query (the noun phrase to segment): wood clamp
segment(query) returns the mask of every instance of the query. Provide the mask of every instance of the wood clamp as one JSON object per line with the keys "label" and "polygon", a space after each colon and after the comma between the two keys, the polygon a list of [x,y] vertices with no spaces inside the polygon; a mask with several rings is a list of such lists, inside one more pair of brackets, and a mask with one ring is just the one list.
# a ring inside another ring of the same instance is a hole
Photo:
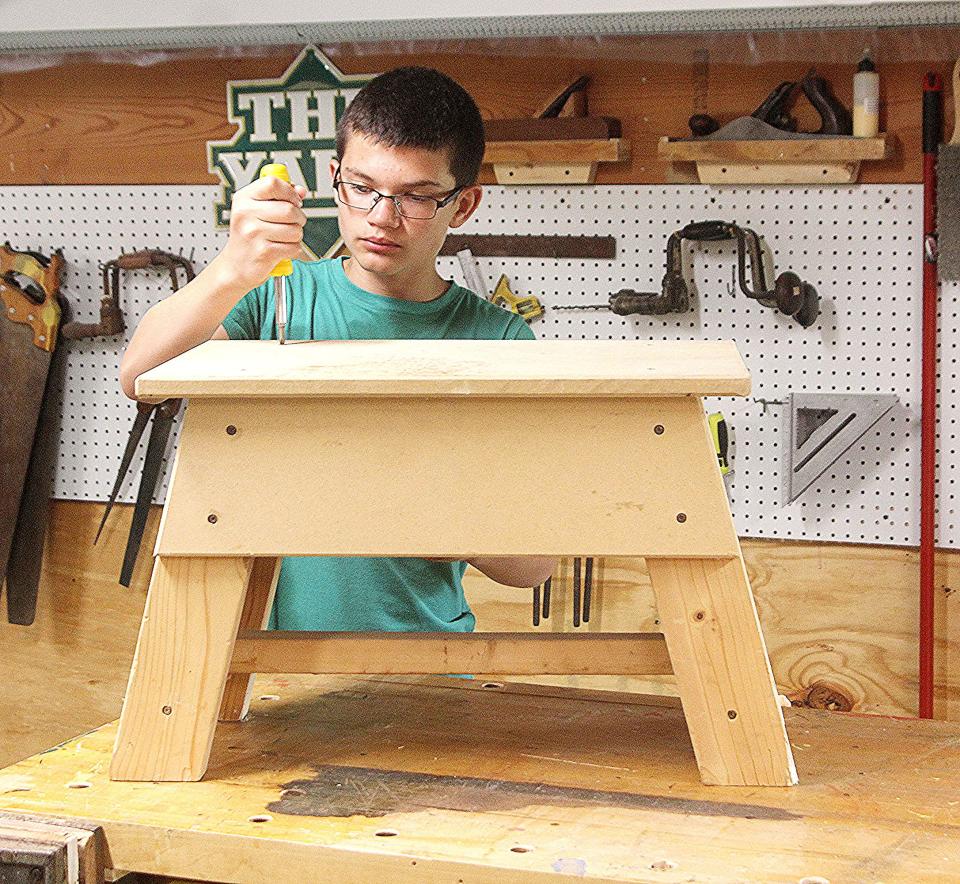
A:
{"label": "wood clamp", "polygon": [[119,303],[120,270],[130,271],[155,266],[168,269],[174,293],[179,286],[176,270],[183,269],[188,283],[195,275],[191,261],[181,255],[154,249],[146,249],[140,251],[122,254],[102,265],[103,294],[100,305],[100,322],[94,323],[70,322],[63,326],[62,335],[69,339],[80,339],[121,334],[126,329]]}

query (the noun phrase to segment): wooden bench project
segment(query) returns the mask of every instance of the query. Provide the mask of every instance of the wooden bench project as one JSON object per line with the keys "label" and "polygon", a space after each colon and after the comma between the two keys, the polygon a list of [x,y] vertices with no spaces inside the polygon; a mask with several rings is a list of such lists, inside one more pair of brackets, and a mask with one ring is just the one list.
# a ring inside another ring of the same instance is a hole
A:
{"label": "wooden bench project", "polygon": [[[751,380],[733,342],[391,340],[387,341],[210,341],[150,371],[136,380],[137,397],[151,401],[181,396],[189,400],[157,543],[155,563],[110,769],[112,780],[197,781],[206,772],[217,720],[239,720],[246,714],[254,673],[373,674],[674,674],[703,783],[726,785],[792,785],[798,782],[777,693],[701,398],[748,394]],[[311,633],[265,631],[282,556],[490,556],[551,555],[634,556],[647,559],[663,634]]]}

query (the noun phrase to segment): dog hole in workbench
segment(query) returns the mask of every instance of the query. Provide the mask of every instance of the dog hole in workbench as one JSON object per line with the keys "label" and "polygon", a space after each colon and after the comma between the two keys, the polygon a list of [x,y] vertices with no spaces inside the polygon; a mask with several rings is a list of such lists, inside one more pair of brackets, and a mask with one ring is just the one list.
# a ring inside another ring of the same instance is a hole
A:
{"label": "dog hole in workbench", "polygon": [[534,848],[528,845],[516,845],[510,848],[511,852],[518,853],[522,853],[531,852]]}
{"label": "dog hole in workbench", "polygon": [[486,682],[481,685],[481,688],[490,690],[499,689],[504,687],[504,683],[492,682]]}
{"label": "dog hole in workbench", "polygon": [[67,784],[67,788],[76,789],[81,789],[90,788],[92,784],[88,782],[83,781],[80,781]]}
{"label": "dog hole in workbench", "polygon": [[272,816],[267,814],[257,814],[259,815],[254,815],[248,818],[248,821],[254,823],[262,823],[272,821]]}
{"label": "dog hole in workbench", "polygon": [[388,829],[380,830],[375,832],[375,835],[379,837],[389,837],[396,836],[399,834],[396,830]]}

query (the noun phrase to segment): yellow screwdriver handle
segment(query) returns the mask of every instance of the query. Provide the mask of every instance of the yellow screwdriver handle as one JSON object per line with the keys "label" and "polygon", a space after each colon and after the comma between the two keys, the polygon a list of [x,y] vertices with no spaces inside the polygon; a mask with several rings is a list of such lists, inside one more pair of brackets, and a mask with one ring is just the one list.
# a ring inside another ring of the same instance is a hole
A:
{"label": "yellow screwdriver handle", "polygon": [[[277,177],[290,184],[290,179],[288,170],[285,164],[279,163],[271,163],[263,166],[260,171],[259,178],[264,178],[270,176]],[[293,272],[292,260],[284,259],[275,266],[270,275],[272,277],[281,277],[290,276]]]}

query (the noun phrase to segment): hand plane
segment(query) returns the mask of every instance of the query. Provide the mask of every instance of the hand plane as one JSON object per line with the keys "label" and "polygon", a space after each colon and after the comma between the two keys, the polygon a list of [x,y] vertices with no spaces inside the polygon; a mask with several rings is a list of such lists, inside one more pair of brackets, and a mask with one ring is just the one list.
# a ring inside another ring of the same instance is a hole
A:
{"label": "hand plane", "polygon": [[802,90],[820,117],[821,127],[811,134],[852,135],[852,117],[846,107],[833,95],[827,82],[811,68],[801,81],[784,81],[774,88],[757,109],[750,115],[779,129],[786,131],[797,132],[796,120],[789,114],[788,107],[798,88]]}

